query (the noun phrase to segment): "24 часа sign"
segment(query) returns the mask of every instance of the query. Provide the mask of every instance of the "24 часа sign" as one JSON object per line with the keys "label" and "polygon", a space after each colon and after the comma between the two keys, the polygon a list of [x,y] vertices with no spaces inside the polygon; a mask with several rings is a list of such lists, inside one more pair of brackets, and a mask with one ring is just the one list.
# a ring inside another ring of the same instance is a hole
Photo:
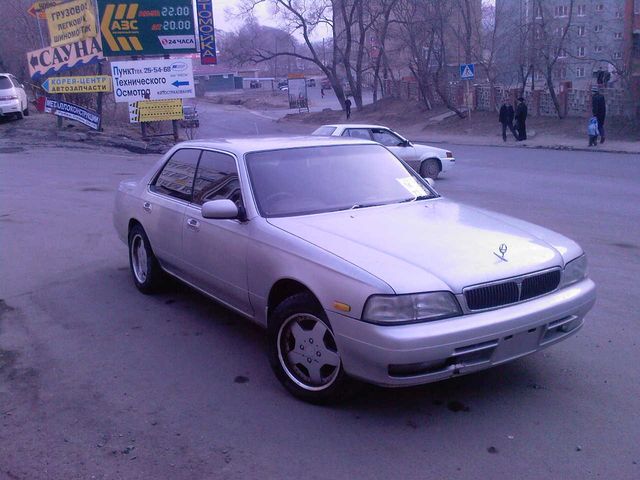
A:
{"label": "24 \u0447\u0430\u0441\u0430 sign", "polygon": [[191,53],[196,52],[196,43],[193,4],[192,0],[98,0],[100,28],[105,56],[158,55],[176,53]]}

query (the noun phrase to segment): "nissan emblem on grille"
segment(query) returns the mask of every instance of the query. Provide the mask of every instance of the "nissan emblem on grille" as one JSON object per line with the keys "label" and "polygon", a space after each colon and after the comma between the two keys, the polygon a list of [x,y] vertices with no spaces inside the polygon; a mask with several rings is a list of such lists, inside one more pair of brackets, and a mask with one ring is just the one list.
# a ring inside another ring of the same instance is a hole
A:
{"label": "nissan emblem on grille", "polygon": [[500,256],[498,253],[494,252],[493,251],[494,255],[503,261],[508,262],[508,261],[504,256],[506,253],[508,249],[507,245],[503,243],[499,247]]}

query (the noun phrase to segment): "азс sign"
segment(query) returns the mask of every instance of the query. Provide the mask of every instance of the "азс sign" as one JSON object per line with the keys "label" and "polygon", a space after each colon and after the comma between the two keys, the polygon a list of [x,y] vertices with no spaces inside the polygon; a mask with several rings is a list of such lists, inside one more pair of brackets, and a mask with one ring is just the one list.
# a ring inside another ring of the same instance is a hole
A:
{"label": "\u0430\u0437\u0441 sign", "polygon": [[113,82],[113,89],[116,102],[130,102],[140,100],[158,100],[195,97],[195,91],[191,59],[158,59],[156,60],[146,60],[115,62],[111,63]]}
{"label": "\u0430\u0437\u0441 sign", "polygon": [[195,30],[192,0],[98,0],[101,33],[106,56],[157,55],[175,53],[191,53],[196,51]]}
{"label": "\u0430\u0437\u0441 sign", "polygon": [[217,59],[215,41],[215,33],[213,19],[212,4],[212,0],[196,0],[196,4],[198,24],[199,39],[201,64],[217,64]]}
{"label": "\u0430\u0437\u0441 sign", "polygon": [[68,70],[78,66],[86,65],[95,63],[103,59],[102,50],[98,37],[92,38],[56,47],[48,47],[38,50],[32,51],[27,53],[27,59],[29,66],[29,73],[33,80],[38,80],[43,77]]}
{"label": "\u0430\u0437\u0441 sign", "polygon": [[100,129],[101,117],[97,112],[74,104],[49,98],[46,98],[45,107],[45,112],[77,121],[86,125],[93,129],[98,130]]}
{"label": "\u0430\u0437\u0441 sign", "polygon": [[51,46],[59,46],[96,36],[95,17],[92,0],[74,0],[74,1],[54,6],[45,10],[51,41]]}

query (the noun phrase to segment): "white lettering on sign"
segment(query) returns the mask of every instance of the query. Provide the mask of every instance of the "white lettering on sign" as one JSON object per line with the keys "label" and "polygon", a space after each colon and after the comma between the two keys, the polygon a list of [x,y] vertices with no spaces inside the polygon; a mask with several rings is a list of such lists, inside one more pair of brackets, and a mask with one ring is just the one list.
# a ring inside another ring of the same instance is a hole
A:
{"label": "white lettering on sign", "polygon": [[138,100],[160,100],[195,97],[195,90],[191,59],[158,59],[156,60],[146,60],[115,62],[111,63],[114,92],[116,102],[132,102]]}

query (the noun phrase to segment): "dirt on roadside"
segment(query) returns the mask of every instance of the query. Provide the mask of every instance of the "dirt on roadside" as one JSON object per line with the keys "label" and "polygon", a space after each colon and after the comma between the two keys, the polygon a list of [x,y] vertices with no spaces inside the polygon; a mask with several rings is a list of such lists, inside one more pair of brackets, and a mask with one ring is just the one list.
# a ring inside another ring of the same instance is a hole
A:
{"label": "dirt on roadside", "polygon": [[196,101],[217,104],[221,104],[243,106],[246,108],[256,110],[289,109],[288,96],[287,91],[257,89],[253,90],[244,89],[226,92],[212,92],[203,97],[198,97]]}
{"label": "dirt on roadside", "polygon": [[[343,111],[327,110],[319,112],[286,115],[281,121],[320,125],[330,123],[367,123],[382,124],[401,131],[410,131],[415,134],[441,133],[450,135],[498,137],[502,134],[497,112],[472,112],[470,117],[460,118],[456,114],[435,124],[431,119],[448,111],[444,106],[438,106],[430,111],[422,103],[386,98],[364,107],[360,110],[353,110],[350,120],[346,121]],[[536,138],[547,135],[563,138],[581,139],[586,138],[587,118],[578,118],[572,117],[561,119],[553,117],[542,117],[530,116],[527,120],[527,130]],[[640,123],[618,118],[611,117],[606,119],[607,136],[612,139],[628,141],[640,141]]]}

